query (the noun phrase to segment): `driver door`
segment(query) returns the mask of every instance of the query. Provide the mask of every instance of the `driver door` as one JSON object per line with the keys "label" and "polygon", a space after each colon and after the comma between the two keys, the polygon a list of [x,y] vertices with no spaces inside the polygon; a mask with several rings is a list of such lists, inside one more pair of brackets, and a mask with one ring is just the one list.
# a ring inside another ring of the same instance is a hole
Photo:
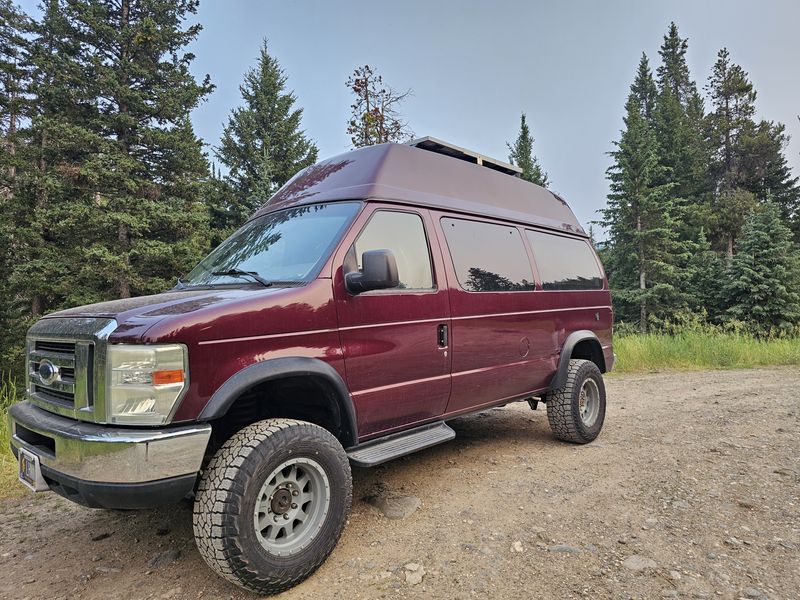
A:
{"label": "driver door", "polygon": [[[337,256],[334,284],[340,334],[348,383],[355,403],[360,437],[367,437],[434,418],[444,413],[450,394],[449,309],[441,252],[435,242],[428,212],[376,205],[368,207]],[[396,259],[400,283],[399,287],[354,294],[346,288],[344,274],[360,268],[361,257],[366,250],[389,249]]]}

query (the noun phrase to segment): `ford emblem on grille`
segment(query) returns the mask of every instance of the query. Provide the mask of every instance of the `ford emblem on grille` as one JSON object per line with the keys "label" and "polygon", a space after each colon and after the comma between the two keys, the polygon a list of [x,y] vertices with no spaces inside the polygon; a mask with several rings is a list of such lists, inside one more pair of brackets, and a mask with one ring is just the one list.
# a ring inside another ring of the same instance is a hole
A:
{"label": "ford emblem on grille", "polygon": [[50,385],[59,379],[59,368],[50,361],[45,359],[39,364],[37,372],[41,383],[45,385]]}

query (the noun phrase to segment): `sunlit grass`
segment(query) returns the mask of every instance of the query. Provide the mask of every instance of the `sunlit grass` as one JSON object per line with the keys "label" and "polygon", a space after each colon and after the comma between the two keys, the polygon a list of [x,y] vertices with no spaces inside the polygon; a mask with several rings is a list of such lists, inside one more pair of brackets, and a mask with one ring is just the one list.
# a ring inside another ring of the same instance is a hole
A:
{"label": "sunlit grass", "polygon": [[17,463],[10,449],[10,432],[8,424],[8,409],[19,400],[19,392],[18,388],[13,380],[3,377],[0,381],[0,498],[14,496],[23,494],[25,490],[17,479]]}
{"label": "sunlit grass", "polygon": [[621,336],[614,339],[614,348],[617,355],[614,371],[621,373],[633,373],[678,370],[730,369],[785,365],[800,365],[800,338],[758,339],[746,334],[717,332],[692,332],[669,334],[637,334]]}

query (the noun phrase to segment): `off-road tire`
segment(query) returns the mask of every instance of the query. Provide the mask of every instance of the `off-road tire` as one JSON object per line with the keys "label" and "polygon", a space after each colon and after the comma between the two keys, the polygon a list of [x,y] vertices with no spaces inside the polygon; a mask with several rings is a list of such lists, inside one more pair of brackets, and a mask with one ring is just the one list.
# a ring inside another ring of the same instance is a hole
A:
{"label": "off-road tire", "polygon": [[[270,419],[247,426],[226,441],[209,463],[203,474],[197,490],[193,514],[194,535],[199,552],[210,567],[227,580],[259,594],[276,594],[297,584],[313,573],[331,553],[344,528],[352,499],[352,482],[349,462],[342,447],[334,436],[325,429],[307,422],[285,419]],[[279,465],[296,457],[311,459],[322,467],[330,485],[330,503],[321,528],[306,546],[290,557],[272,554],[260,543],[254,521],[256,503],[267,478]]]}
{"label": "off-road tire", "polygon": [[[576,359],[570,359],[565,386],[559,390],[549,393],[546,397],[546,407],[548,419],[552,432],[558,439],[569,442],[583,444],[593,441],[599,434],[603,425],[606,407],[606,394],[602,376],[596,364],[588,360]],[[590,425],[586,424],[581,416],[581,391],[587,379],[593,380],[599,393],[599,405],[596,417]]]}

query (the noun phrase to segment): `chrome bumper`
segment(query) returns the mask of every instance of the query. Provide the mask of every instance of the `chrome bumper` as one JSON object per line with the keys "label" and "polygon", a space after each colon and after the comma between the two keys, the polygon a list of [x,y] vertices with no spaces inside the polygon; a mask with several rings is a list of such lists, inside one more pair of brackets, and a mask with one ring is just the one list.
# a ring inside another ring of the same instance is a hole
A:
{"label": "chrome bumper", "polygon": [[137,429],[109,427],[74,420],[50,413],[25,401],[11,407],[9,414],[12,446],[16,449],[21,447],[37,455],[43,467],[72,478],[86,482],[121,484],[142,483],[199,473],[211,432],[211,425],[202,424],[156,429]]}

